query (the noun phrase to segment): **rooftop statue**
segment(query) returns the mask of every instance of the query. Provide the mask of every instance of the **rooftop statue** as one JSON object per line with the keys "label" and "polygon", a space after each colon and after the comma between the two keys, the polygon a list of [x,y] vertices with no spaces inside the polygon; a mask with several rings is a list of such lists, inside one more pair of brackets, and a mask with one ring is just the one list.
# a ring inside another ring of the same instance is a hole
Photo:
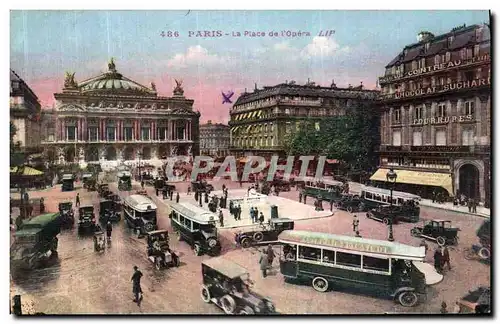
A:
{"label": "rooftop statue", "polygon": [[183,82],[184,81],[175,79],[176,85],[173,92],[174,92],[174,95],[183,95],[184,93],[184,89],[183,91],[182,84]]}
{"label": "rooftop statue", "polygon": [[151,82],[151,89],[156,92],[156,86],[154,82]]}
{"label": "rooftop statue", "polygon": [[65,71],[65,76],[64,87],[67,88],[76,88],[77,86],[77,84],[75,80],[74,81],[75,72],[72,73],[67,71],[66,73]]}
{"label": "rooftop statue", "polygon": [[108,68],[110,72],[116,72],[116,66],[114,62],[114,58],[111,58],[108,64]]}

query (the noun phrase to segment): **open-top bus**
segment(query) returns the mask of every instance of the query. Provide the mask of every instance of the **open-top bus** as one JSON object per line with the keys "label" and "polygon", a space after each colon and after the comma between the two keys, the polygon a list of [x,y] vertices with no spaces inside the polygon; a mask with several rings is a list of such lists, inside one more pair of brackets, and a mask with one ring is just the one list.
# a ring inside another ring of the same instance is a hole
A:
{"label": "open-top bus", "polygon": [[417,305],[421,296],[426,294],[426,284],[435,284],[443,279],[429,264],[423,263],[425,256],[425,247],[416,247],[393,242],[314,232],[290,230],[282,232],[279,236],[279,243],[283,245],[280,260],[280,267],[281,273],[287,281],[294,280],[309,282],[316,291],[325,292],[332,287],[351,289],[358,291],[370,292],[376,296],[391,297],[402,305],[409,307]]}

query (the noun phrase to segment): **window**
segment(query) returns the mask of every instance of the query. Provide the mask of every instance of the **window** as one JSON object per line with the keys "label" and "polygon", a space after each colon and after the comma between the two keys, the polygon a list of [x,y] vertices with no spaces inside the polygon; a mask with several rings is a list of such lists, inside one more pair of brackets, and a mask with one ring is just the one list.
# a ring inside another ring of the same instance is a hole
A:
{"label": "window", "polygon": [[438,104],[436,115],[437,114],[436,118],[437,117],[446,117],[447,114],[446,105],[445,103],[440,103],[442,104]]}
{"label": "window", "polygon": [[185,218],[183,216],[179,215],[179,222],[180,224],[184,224],[184,222]]}
{"label": "window", "polygon": [[467,59],[471,59],[473,56],[473,49],[471,48],[467,48],[466,53],[466,57]]}
{"label": "window", "polygon": [[66,127],[67,137],[67,141],[75,141],[76,139],[76,134],[77,130],[75,126],[68,126]]}
{"label": "window", "polygon": [[445,58],[445,62],[449,62],[451,59],[451,54],[450,52],[446,52]]}
{"label": "window", "polygon": [[401,110],[398,108],[393,111],[393,120],[395,123],[399,123],[401,120]]}
{"label": "window", "polygon": [[368,192],[365,192],[365,198],[368,199],[373,199],[373,197],[372,193]]}
{"label": "window", "polygon": [[454,40],[454,36],[450,36],[449,38],[448,36],[448,47],[452,47],[451,46]]}
{"label": "window", "polygon": [[178,220],[178,215],[174,210],[172,213],[172,217],[174,220]]}
{"label": "window", "polygon": [[107,141],[115,141],[115,127],[106,127],[106,137]]}
{"label": "window", "polygon": [[395,146],[401,146],[401,131],[399,130],[395,131],[393,131],[393,141],[392,145]]}
{"label": "window", "polygon": [[389,272],[389,268],[390,264],[389,263],[389,259],[384,259],[367,256],[363,256],[363,269],[374,270],[378,271]]}
{"label": "window", "polygon": [[299,258],[307,260],[318,261],[322,261],[320,260],[321,256],[321,251],[320,249],[302,246],[299,246]]}
{"label": "window", "polygon": [[440,77],[439,80],[439,84],[441,85],[445,85],[445,81],[446,81],[445,77]]}
{"label": "window", "polygon": [[418,68],[420,69],[425,67],[425,58],[422,58],[422,59],[418,61]]}
{"label": "window", "polygon": [[423,107],[419,106],[421,107],[415,107],[415,113],[414,118],[417,119],[422,119],[423,117]]}
{"label": "window", "polygon": [[125,141],[129,141],[133,140],[133,128],[131,127],[124,127],[124,139]]}
{"label": "window", "polygon": [[427,52],[428,51],[430,47],[430,43],[429,42],[425,44],[425,51]]}
{"label": "window", "polygon": [[470,146],[474,145],[474,131],[470,129],[466,130],[463,130],[462,135],[462,145],[465,146]]}
{"label": "window", "polygon": [[412,66],[412,70],[416,70],[418,66],[417,63],[417,61],[412,61],[411,66]]}
{"label": "window", "polygon": [[421,146],[422,144],[422,132],[420,131],[413,131],[413,146]]}
{"label": "window", "polygon": [[194,222],[192,223],[193,231],[199,230],[200,228],[200,224],[195,222]]}
{"label": "window", "polygon": [[96,127],[91,127],[89,128],[88,129],[88,135],[89,141],[98,141],[98,128]]}
{"label": "window", "polygon": [[436,142],[436,146],[445,146],[446,144],[446,131],[444,130],[437,130],[435,134]]}
{"label": "window", "polygon": [[184,224],[186,228],[191,229],[191,220],[190,220],[186,218],[184,220]]}
{"label": "window", "polygon": [[436,55],[434,58],[434,64],[436,64],[436,65],[441,63],[441,59],[440,55]]}
{"label": "window", "polygon": [[167,128],[165,127],[158,127],[157,130],[157,136],[158,140],[165,140],[166,138]]}
{"label": "window", "polygon": [[474,57],[479,56],[479,51],[480,47],[479,45],[475,45],[474,48],[474,56],[476,56]]}
{"label": "window", "polygon": [[464,48],[460,50],[460,59],[463,60],[466,58],[466,49]]}
{"label": "window", "polygon": [[361,268],[361,255],[352,254],[340,252],[336,252],[336,264],[339,265],[354,267]]}
{"label": "window", "polygon": [[333,251],[327,250],[323,250],[323,260],[321,260],[325,263],[335,264],[335,252]]}
{"label": "window", "polygon": [[148,127],[142,127],[141,130],[141,140],[145,141],[149,140],[150,136],[150,128]]}

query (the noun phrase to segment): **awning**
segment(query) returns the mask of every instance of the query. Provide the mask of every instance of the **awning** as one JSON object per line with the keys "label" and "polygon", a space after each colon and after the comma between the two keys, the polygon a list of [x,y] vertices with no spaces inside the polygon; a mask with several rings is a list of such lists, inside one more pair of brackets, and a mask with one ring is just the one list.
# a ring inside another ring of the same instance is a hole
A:
{"label": "awning", "polygon": [[257,113],[257,117],[259,117],[260,118],[262,114],[262,110],[259,110]]}
{"label": "awning", "polygon": [[[28,176],[34,176],[43,175],[43,172],[30,167],[24,167],[24,170],[22,170],[22,174],[19,175]],[[10,173],[17,173],[20,171],[21,171],[19,167],[14,167],[10,169]]]}
{"label": "awning", "polygon": [[240,126],[237,126],[232,128],[231,129],[232,132],[236,132]]}
{"label": "awning", "polygon": [[249,132],[250,128],[254,125],[249,125],[246,130],[246,132]]}
{"label": "awning", "polygon": [[[420,185],[441,187],[447,190],[451,197],[453,193],[452,180],[451,175],[447,173],[442,173],[424,172],[404,170],[395,170],[397,177],[396,182],[399,183],[415,184]],[[388,169],[378,169],[370,178],[370,180],[381,181],[387,181],[386,176]]]}
{"label": "awning", "polygon": [[252,118],[256,117],[257,113],[257,111],[254,111],[252,114]]}

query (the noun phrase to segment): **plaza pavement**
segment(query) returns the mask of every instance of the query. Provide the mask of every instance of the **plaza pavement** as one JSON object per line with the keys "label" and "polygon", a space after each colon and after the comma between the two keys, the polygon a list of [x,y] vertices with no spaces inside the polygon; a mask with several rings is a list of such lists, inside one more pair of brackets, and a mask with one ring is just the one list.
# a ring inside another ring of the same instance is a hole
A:
{"label": "plaza pavement", "polygon": [[[231,228],[250,227],[255,225],[250,218],[250,207],[256,207],[258,211],[264,214],[266,224],[271,217],[271,206],[274,205],[278,206],[278,216],[281,218],[289,218],[295,221],[314,219],[328,217],[332,216],[336,210],[315,211],[314,207],[286,198],[274,196],[267,196],[267,201],[258,203],[246,204],[241,204],[242,209],[241,220],[235,220],[233,216],[229,214],[229,209],[222,209],[224,218],[224,226],[222,227],[218,224],[219,228]],[[229,199],[234,198],[245,197],[247,194],[247,189],[228,189],[228,195]],[[179,192],[180,202],[187,202],[200,206],[194,199],[194,192],[189,195],[185,192]],[[163,200],[161,195],[155,198],[167,205],[171,198]],[[222,191],[215,191],[210,195],[222,196]],[[208,211],[208,205],[203,199],[202,208]],[[175,201],[175,192],[173,196],[173,201]]]}

